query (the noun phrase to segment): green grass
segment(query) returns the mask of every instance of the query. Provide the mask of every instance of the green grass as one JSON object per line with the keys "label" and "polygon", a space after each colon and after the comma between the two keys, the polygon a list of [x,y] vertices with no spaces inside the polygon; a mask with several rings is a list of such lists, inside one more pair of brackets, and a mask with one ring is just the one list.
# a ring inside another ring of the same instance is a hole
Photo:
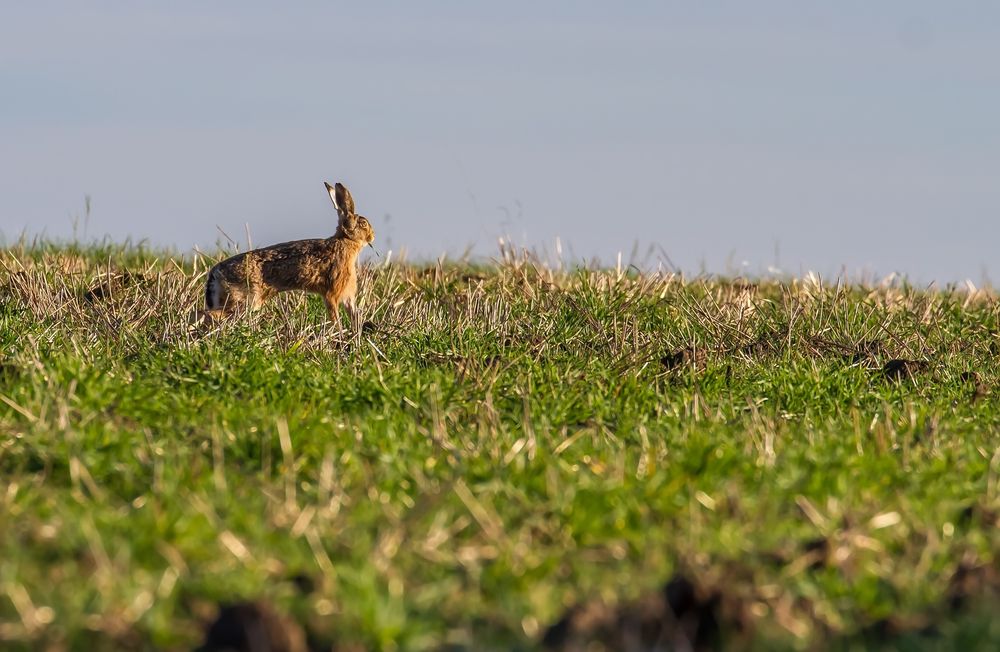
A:
{"label": "green grass", "polygon": [[[996,567],[1000,425],[997,396],[1000,308],[992,293],[906,286],[823,285],[813,280],[742,282],[596,270],[554,270],[507,250],[495,264],[389,265],[363,270],[362,307],[372,326],[361,333],[325,323],[320,299],[290,294],[255,313],[212,327],[191,324],[202,299],[206,260],[132,248],[35,246],[0,253],[0,647],[188,649],[199,644],[218,603],[263,599],[304,625],[315,642],[366,649],[535,649],[545,629],[571,605],[595,599],[618,605],[654,589],[678,570],[741,598],[753,613],[753,644],[760,647],[877,646],[862,630],[885,617],[930,619],[937,636],[899,639],[913,649],[973,642],[994,648],[1000,632],[989,620],[943,607],[959,564]],[[927,369],[898,380],[886,379],[881,368],[892,357],[928,362]],[[706,352],[699,362],[667,368],[660,359],[687,346]],[[808,545],[822,539],[830,553],[818,560]],[[297,576],[309,577],[313,591],[298,589]],[[85,295],[104,281],[104,297]]]}

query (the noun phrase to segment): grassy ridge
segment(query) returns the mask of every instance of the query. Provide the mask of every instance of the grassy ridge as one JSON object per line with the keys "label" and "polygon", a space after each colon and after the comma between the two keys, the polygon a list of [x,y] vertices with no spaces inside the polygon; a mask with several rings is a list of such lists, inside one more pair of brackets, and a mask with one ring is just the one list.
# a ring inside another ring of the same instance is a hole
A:
{"label": "grassy ridge", "polygon": [[0,641],[5,645],[188,648],[200,642],[219,602],[260,598],[303,625],[314,643],[377,649],[531,649],[569,606],[583,600],[628,601],[682,569],[741,598],[758,643],[796,647],[856,634],[880,619],[933,619],[944,641],[1000,639],[996,625],[942,616],[941,605],[954,595],[956,569],[996,566],[1000,413],[996,410],[1000,308],[988,292],[828,285],[814,279],[752,283],[590,270],[554,270],[508,251],[491,265],[385,265],[364,270],[361,302],[369,325],[360,332],[325,323],[319,299],[288,294],[259,312],[212,327],[196,323],[207,261],[133,249],[36,247],[3,252],[0,286]]}

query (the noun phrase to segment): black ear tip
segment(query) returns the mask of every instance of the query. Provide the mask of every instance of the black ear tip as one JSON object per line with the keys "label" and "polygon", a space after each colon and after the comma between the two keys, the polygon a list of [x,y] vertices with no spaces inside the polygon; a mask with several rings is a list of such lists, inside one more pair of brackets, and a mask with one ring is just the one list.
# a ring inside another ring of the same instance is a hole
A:
{"label": "black ear tip", "polygon": [[324,181],[324,184],[327,190],[329,191],[334,189],[328,182]]}

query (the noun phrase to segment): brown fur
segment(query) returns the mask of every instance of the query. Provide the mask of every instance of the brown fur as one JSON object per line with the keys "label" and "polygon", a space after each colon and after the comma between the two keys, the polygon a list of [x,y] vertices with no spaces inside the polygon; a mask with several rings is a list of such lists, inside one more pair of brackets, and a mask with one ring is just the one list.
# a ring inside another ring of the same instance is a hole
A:
{"label": "brown fur", "polygon": [[357,260],[360,250],[374,240],[374,231],[366,218],[355,213],[354,202],[348,189],[338,182],[335,187],[325,184],[339,215],[338,228],[331,238],[291,241],[239,254],[217,264],[209,272],[206,287],[206,305],[209,316],[228,315],[242,306],[258,307],[279,292],[297,290],[319,294],[324,298],[330,320],[335,322],[339,304],[344,303],[353,321],[355,317],[354,299],[357,291]]}

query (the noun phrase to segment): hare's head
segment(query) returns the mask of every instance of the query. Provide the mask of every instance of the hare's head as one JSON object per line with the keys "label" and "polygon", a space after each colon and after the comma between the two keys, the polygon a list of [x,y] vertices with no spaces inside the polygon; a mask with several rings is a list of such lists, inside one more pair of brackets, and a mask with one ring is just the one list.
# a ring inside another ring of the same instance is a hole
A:
{"label": "hare's head", "polygon": [[339,215],[337,234],[342,237],[369,245],[373,242],[375,235],[374,231],[368,219],[356,213],[354,201],[347,187],[338,182],[333,186],[326,182],[325,185]]}

